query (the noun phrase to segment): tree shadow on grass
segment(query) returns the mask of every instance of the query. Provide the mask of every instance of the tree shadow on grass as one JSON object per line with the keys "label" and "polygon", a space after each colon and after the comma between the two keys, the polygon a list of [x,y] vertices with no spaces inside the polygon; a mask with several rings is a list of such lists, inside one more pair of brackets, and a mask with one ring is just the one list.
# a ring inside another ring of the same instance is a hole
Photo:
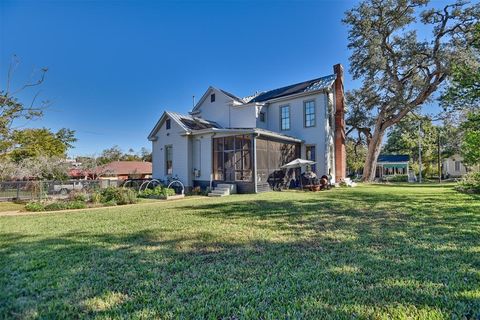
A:
{"label": "tree shadow on grass", "polygon": [[[129,317],[196,318],[343,318],[365,318],[402,312],[421,318],[423,312],[442,312],[447,316],[455,315],[475,318],[479,316],[480,304],[473,293],[480,286],[479,259],[475,252],[468,252],[465,238],[453,238],[451,246],[439,249],[433,245],[435,235],[418,234],[420,229],[405,220],[391,221],[372,212],[351,212],[342,207],[322,212],[320,223],[311,212],[313,203],[279,205],[261,202],[260,206],[270,208],[273,222],[277,227],[283,222],[303,235],[302,240],[295,237],[275,239],[236,239],[213,232],[193,232],[185,235],[168,228],[152,228],[126,234],[67,233],[50,239],[14,234],[1,235],[5,247],[0,252],[0,316],[7,318]],[[209,206],[200,211],[208,218],[212,218],[212,209],[224,218],[227,212],[244,218],[252,204],[233,203],[230,208]],[[352,235],[345,238],[332,236],[330,232]],[[471,247],[479,246],[478,239],[472,239]],[[295,209],[296,214],[291,214],[286,208]],[[276,229],[280,234],[286,230]]]}

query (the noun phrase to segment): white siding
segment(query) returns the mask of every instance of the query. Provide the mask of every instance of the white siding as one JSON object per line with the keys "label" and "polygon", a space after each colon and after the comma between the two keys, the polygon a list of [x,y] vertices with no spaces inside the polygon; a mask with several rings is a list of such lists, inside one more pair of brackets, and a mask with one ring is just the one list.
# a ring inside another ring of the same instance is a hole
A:
{"label": "white siding", "polygon": [[[260,106],[257,108],[257,112],[256,117],[257,115],[256,123],[256,127],[259,128],[264,129],[268,129],[268,106]],[[261,112],[265,114],[265,122],[260,121],[260,114]]]}
{"label": "white siding", "polygon": [[[463,159],[464,158],[459,155],[455,155],[443,160],[443,172],[445,175],[449,175],[451,177],[458,177],[462,176],[467,173],[467,169],[463,163]],[[460,161],[459,168],[460,170],[456,170],[455,162]]]}
{"label": "white siding", "polygon": [[[305,145],[315,145],[316,151],[317,173],[321,175],[328,173],[328,153],[327,142],[329,139],[328,134],[331,130],[327,128],[328,124],[326,119],[327,95],[322,93],[276,102],[269,104],[267,109],[266,116],[267,129],[304,140],[301,152],[301,157],[305,159],[306,153]],[[304,127],[304,101],[315,101],[316,126],[312,127]],[[290,108],[290,130],[280,130],[280,106],[288,105]]]}
{"label": "white siding", "polygon": [[165,146],[169,145],[173,145],[173,177],[178,176],[179,180],[187,186],[191,186],[190,175],[191,172],[190,167],[191,152],[189,152],[189,140],[187,136],[181,136],[184,132],[178,124],[172,120],[171,123],[171,129],[166,130],[165,121],[156,134],[157,140],[152,142],[153,178],[164,180],[167,180],[165,158]]}
{"label": "white siding", "polygon": [[[200,159],[196,159],[198,154],[198,153],[193,152],[192,173],[194,168],[200,169],[200,177],[192,177],[192,179],[197,180],[210,181],[210,176],[212,172],[212,134],[205,134],[203,135],[196,135],[191,137],[192,140],[198,141],[201,147],[200,154]],[[201,164],[199,168],[195,168],[197,164]]]}
{"label": "white siding", "polygon": [[256,107],[253,105],[249,105],[245,106],[239,106],[231,107],[231,126],[229,127],[236,128],[254,128],[256,125]]}
{"label": "white siding", "polygon": [[[198,107],[197,111],[199,111],[198,116],[204,119],[214,121],[221,125],[223,127],[230,127],[230,122],[231,116],[230,111],[230,107],[233,102],[232,98],[231,98],[220,91],[215,89],[211,89],[206,98]],[[211,96],[214,92],[215,96],[215,101],[211,103]]]}

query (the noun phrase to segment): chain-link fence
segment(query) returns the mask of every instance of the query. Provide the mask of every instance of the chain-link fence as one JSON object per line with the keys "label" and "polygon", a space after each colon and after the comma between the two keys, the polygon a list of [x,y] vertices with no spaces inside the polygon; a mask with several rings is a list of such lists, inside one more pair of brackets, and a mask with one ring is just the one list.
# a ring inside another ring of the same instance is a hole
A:
{"label": "chain-link fence", "polygon": [[0,181],[0,201],[23,200],[21,201],[38,200],[48,198],[63,198],[68,197],[68,194],[72,192],[90,192],[97,189],[104,188],[112,186],[116,188],[119,184],[119,182],[115,180],[108,180],[80,180],[58,181]]}

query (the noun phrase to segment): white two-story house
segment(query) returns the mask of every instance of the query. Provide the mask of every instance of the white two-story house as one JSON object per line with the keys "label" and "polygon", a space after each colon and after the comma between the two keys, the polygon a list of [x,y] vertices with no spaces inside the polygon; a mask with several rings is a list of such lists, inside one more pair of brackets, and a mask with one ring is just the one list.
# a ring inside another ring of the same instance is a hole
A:
{"label": "white two-story house", "polygon": [[346,164],[345,146],[343,68],[340,64],[334,66],[334,73],[330,75],[241,98],[218,88],[209,87],[189,114],[180,114],[175,112],[165,111],[147,138],[152,141],[153,177],[161,180],[176,177],[188,188],[214,186],[219,183],[230,183],[235,184],[239,193],[259,192],[269,190],[268,178],[276,170],[290,161],[299,158],[316,161],[311,169],[319,175],[331,175],[337,183],[345,178]]}

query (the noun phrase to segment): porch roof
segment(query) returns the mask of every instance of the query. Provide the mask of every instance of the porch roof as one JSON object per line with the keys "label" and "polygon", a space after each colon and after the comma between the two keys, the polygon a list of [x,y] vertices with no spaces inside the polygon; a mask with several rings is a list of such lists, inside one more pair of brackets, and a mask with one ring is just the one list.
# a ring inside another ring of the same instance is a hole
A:
{"label": "porch roof", "polygon": [[382,163],[408,163],[409,161],[409,155],[394,155],[380,154],[378,157],[377,163],[381,164]]}
{"label": "porch roof", "polygon": [[276,132],[264,129],[258,128],[210,128],[202,130],[193,130],[187,133],[191,135],[196,135],[208,133],[215,133],[229,135],[252,134],[257,134],[258,136],[262,136],[274,138],[283,140],[291,142],[302,143],[303,140]]}

